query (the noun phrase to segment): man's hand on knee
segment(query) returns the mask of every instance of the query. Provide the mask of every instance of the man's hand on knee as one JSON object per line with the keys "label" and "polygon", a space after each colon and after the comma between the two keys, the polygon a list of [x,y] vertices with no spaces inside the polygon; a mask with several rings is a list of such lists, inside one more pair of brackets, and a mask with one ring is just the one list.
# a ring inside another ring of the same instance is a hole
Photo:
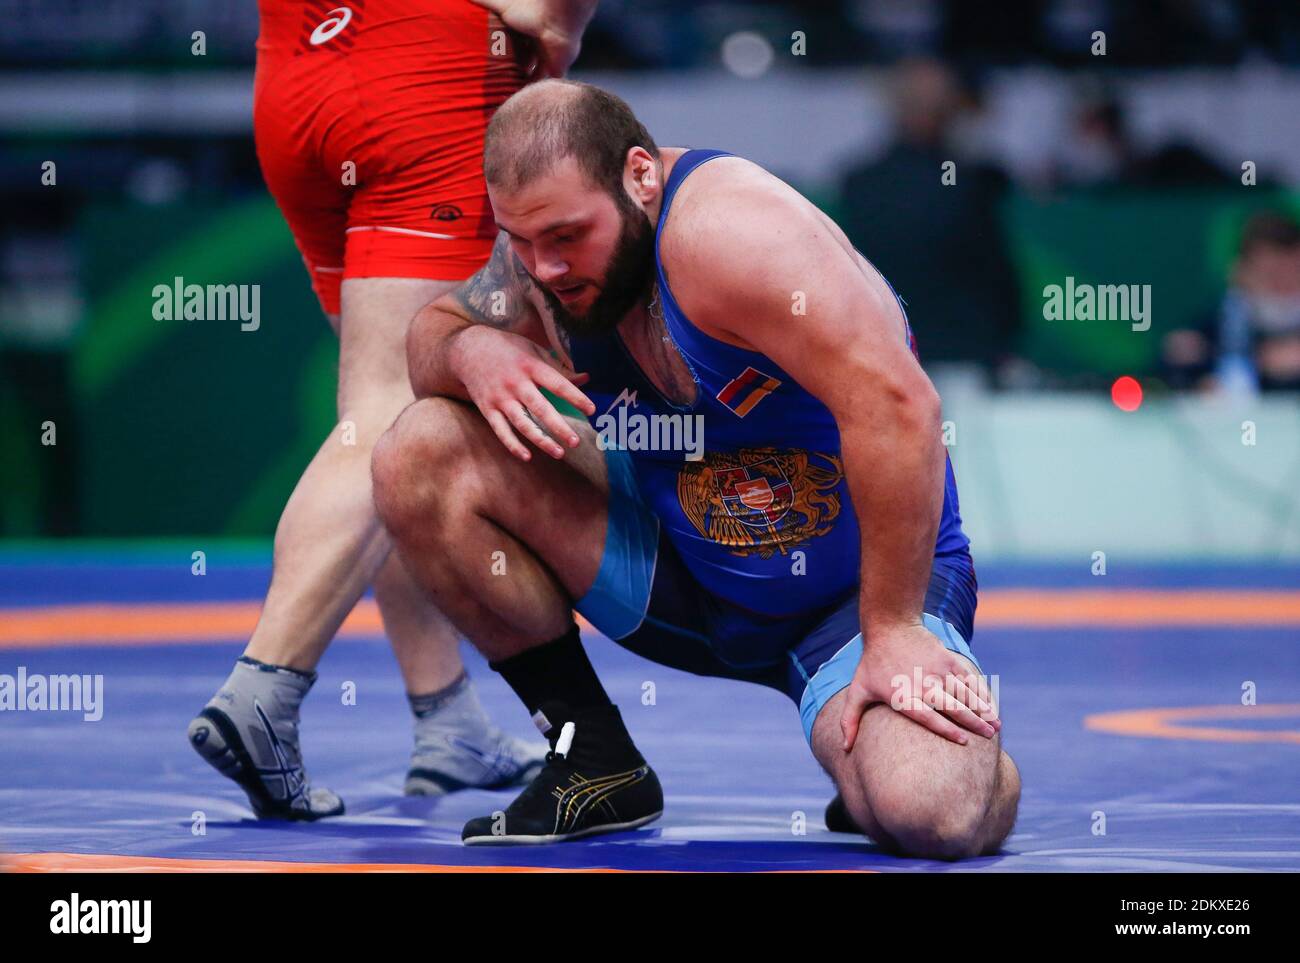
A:
{"label": "man's hand on knee", "polygon": [[863,656],[850,683],[840,721],[844,752],[853,749],[865,710],[874,703],[884,703],[902,715],[953,742],[964,745],[968,741],[963,729],[991,739],[1002,725],[980,676],[971,677],[968,663],[942,645],[929,630],[918,624],[879,635],[864,644]]}

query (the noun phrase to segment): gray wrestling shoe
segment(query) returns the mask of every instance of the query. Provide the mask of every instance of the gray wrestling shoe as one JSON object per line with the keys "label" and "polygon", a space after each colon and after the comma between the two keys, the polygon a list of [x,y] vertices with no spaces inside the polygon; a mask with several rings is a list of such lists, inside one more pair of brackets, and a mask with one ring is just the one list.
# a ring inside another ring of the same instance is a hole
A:
{"label": "gray wrestling shoe", "polygon": [[404,789],[406,796],[437,796],[468,788],[500,789],[529,783],[543,768],[548,747],[544,744],[531,745],[507,735],[493,725],[483,710],[469,677],[463,671],[460,677],[440,692],[431,695],[409,697],[415,717],[415,745]]}
{"label": "gray wrestling shoe", "polygon": [[343,800],[330,790],[312,786],[302,763],[298,734],[300,705],[316,679],[315,673],[304,673],[241,656],[227,681],[188,727],[188,738],[193,749],[220,773],[236,782],[245,792],[258,818],[309,821],[344,813]]}

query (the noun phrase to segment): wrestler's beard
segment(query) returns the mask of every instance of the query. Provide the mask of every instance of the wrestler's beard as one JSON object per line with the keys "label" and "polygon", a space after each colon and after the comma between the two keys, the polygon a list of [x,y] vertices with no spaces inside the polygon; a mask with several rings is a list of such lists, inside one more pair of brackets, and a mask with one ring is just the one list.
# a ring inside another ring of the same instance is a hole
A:
{"label": "wrestler's beard", "polygon": [[619,203],[622,224],[618,241],[599,293],[583,315],[574,315],[546,286],[538,285],[557,324],[569,334],[579,337],[593,337],[611,334],[632,308],[649,295],[654,273],[654,230],[645,214],[629,201]]}

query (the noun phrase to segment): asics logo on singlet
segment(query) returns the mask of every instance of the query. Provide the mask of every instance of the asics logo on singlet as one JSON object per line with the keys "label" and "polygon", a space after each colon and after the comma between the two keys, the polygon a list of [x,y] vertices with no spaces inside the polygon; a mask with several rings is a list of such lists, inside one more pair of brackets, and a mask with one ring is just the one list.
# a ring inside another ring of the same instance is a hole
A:
{"label": "asics logo on singlet", "polygon": [[322,45],[337,36],[351,22],[353,15],[352,10],[347,7],[338,7],[329,11],[326,19],[315,28],[310,36],[309,41],[312,45]]}
{"label": "asics logo on singlet", "polygon": [[606,410],[604,414],[608,414],[620,405],[629,405],[633,407],[638,405],[637,396],[638,392],[625,387],[621,392],[611,403]]}

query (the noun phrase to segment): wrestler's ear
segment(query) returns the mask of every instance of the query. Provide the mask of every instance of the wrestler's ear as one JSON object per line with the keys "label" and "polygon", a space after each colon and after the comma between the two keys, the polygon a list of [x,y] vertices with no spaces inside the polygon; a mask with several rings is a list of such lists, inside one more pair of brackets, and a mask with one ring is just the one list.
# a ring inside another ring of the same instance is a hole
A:
{"label": "wrestler's ear", "polygon": [[659,167],[655,157],[644,148],[637,146],[629,148],[626,159],[626,168],[631,180],[631,191],[635,199],[646,204],[653,199],[660,189]]}

